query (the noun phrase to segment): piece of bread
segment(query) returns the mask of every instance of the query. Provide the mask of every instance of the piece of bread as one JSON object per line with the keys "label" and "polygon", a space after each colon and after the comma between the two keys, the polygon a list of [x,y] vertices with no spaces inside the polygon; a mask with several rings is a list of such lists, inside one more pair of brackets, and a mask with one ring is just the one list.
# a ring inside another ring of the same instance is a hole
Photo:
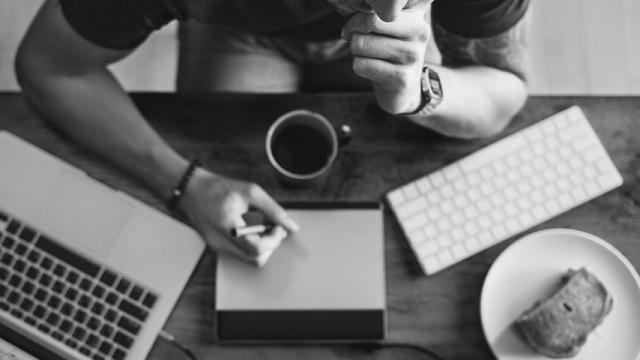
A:
{"label": "piece of bread", "polygon": [[606,315],[611,311],[613,304],[612,297],[601,282],[592,274],[583,268],[576,271],[570,269],[562,279],[563,285],[550,297],[545,300],[539,301],[515,320],[515,326],[523,338],[534,350],[543,355],[553,358],[565,358],[575,356],[585,342],[590,332],[601,323]]}

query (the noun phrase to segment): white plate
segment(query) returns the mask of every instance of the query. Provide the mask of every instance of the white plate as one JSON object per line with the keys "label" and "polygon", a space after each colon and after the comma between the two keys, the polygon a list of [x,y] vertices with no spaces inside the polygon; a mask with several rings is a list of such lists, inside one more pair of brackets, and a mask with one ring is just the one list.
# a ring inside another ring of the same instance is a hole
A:
{"label": "white plate", "polygon": [[480,310],[484,334],[495,356],[501,360],[521,360],[550,359],[535,353],[520,339],[511,326],[514,320],[537,300],[551,294],[563,274],[570,268],[577,269],[583,266],[598,277],[612,295],[614,301],[612,311],[588,338],[578,355],[572,359],[581,360],[602,360],[606,359],[625,360],[638,359],[640,354],[640,280],[636,271],[626,258],[610,244],[588,233],[567,229],[549,229],[530,234],[513,244],[499,256],[487,274],[482,290]]}

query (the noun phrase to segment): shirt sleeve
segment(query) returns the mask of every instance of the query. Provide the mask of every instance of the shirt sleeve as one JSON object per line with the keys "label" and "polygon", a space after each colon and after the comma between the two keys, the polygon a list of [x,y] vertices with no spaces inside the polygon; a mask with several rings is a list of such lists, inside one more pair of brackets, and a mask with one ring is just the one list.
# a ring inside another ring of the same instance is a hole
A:
{"label": "shirt sleeve", "polygon": [[445,30],[453,34],[467,38],[481,38],[494,36],[505,32],[515,25],[523,17],[527,10],[529,4],[529,0],[438,0],[433,3],[432,13],[433,21]]}
{"label": "shirt sleeve", "polygon": [[134,48],[141,44],[153,31],[158,29],[174,19],[180,18],[184,15],[181,11],[180,6],[176,6],[174,0],[60,0],[62,12],[70,26],[80,35],[95,45],[116,50],[126,50]]}
{"label": "shirt sleeve", "polygon": [[454,68],[477,65],[490,67],[509,72],[526,82],[529,70],[527,51],[529,44],[530,16],[525,14],[521,19],[502,32],[494,35],[479,38],[457,35],[435,21],[433,23],[433,36],[442,56],[442,65]]}

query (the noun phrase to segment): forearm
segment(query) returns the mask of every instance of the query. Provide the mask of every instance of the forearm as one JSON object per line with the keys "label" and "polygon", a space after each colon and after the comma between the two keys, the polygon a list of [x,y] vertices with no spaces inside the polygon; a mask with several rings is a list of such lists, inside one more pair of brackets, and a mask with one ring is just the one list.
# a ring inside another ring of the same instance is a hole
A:
{"label": "forearm", "polygon": [[442,103],[429,115],[419,114],[408,116],[410,120],[445,135],[458,138],[475,138],[491,136],[501,131],[521,108],[526,100],[527,92],[524,82],[512,73],[484,66],[469,66],[458,68],[449,68],[438,66],[431,67],[439,73],[443,85],[444,95]]}
{"label": "forearm", "polygon": [[148,124],[127,95],[110,73],[106,70],[77,75],[65,75],[49,73],[31,68],[24,64],[18,67],[18,77],[25,95],[47,119],[53,122],[77,141],[139,178],[162,197],[166,198],[186,167],[186,161],[167,145]]}

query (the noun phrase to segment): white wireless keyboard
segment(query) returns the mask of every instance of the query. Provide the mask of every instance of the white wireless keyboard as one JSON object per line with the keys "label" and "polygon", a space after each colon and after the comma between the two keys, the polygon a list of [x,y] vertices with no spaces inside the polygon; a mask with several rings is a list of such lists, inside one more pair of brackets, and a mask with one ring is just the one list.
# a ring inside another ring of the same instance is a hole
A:
{"label": "white wireless keyboard", "polygon": [[581,110],[574,106],[487,146],[443,168],[389,192],[386,197],[425,273],[431,275],[497,243],[598,196],[622,184],[622,178]]}

